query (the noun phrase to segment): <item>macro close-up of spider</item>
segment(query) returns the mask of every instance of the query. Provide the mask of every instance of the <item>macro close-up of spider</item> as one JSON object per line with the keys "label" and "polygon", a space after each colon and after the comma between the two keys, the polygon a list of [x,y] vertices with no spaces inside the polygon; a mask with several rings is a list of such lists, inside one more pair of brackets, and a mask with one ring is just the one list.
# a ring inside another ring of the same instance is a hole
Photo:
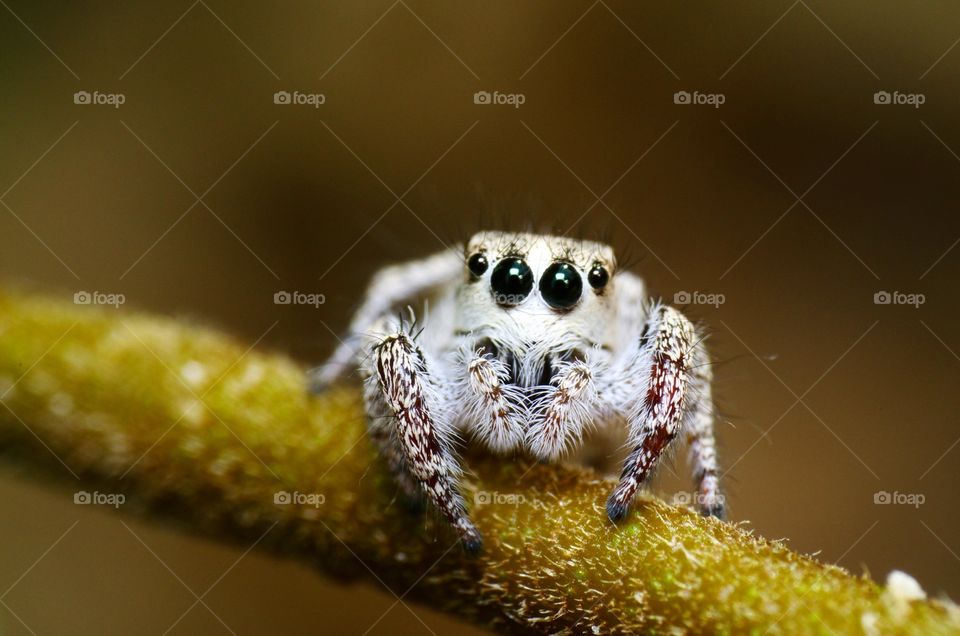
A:
{"label": "macro close-up of spider", "polygon": [[[350,326],[350,332],[327,363],[313,371],[312,388],[320,393],[355,364],[365,381],[364,399],[370,434],[407,499],[416,501],[425,495],[457,531],[470,551],[481,548],[481,537],[468,516],[457,482],[461,472],[456,443],[465,436],[502,455],[521,450],[542,461],[557,461],[597,426],[624,426],[630,452],[605,507],[611,521],[619,521],[671,442],[682,434],[690,448],[699,510],[706,515],[723,517],[723,499],[719,488],[709,361],[700,332],[679,310],[649,298],[641,277],[619,269],[612,248],[599,243],[546,235],[487,231],[474,235],[466,244],[423,259],[384,268],[375,275]],[[419,320],[410,302],[423,309]],[[404,312],[410,312],[407,330],[404,324]]]}
{"label": "macro close-up of spider", "polygon": [[960,512],[955,495],[960,471],[960,214],[960,3],[776,0],[739,3],[643,3],[626,0],[291,0],[195,0],[61,3],[0,0],[0,501],[0,635],[164,634],[668,635],[960,636]]}

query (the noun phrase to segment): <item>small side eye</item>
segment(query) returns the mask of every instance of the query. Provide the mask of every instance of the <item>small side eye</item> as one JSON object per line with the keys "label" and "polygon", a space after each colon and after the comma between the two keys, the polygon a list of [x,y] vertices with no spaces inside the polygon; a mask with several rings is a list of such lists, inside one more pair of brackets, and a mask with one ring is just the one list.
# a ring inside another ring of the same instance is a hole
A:
{"label": "small side eye", "polygon": [[485,254],[481,253],[475,253],[468,259],[468,267],[470,271],[474,276],[479,277],[488,269],[489,263]]}
{"label": "small side eye", "polygon": [[588,273],[588,281],[592,288],[599,290],[603,288],[609,281],[609,273],[603,266],[596,262]]}

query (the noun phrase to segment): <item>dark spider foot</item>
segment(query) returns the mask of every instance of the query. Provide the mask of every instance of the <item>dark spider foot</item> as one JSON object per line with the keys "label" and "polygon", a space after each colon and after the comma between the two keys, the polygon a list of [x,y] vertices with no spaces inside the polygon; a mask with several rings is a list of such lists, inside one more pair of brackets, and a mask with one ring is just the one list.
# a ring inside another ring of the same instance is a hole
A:
{"label": "dark spider foot", "polygon": [[606,508],[609,519],[615,523],[619,523],[625,519],[629,512],[629,505],[620,502],[616,500],[615,496],[611,496],[606,503]]}
{"label": "dark spider foot", "polygon": [[471,528],[462,534],[461,538],[465,549],[468,554],[475,555],[482,551],[483,545],[483,540],[478,531],[474,528]]}
{"label": "dark spider foot", "polygon": [[700,515],[706,517],[713,517],[722,521],[726,519],[726,509],[724,503],[717,502],[712,504],[701,506],[699,510]]}

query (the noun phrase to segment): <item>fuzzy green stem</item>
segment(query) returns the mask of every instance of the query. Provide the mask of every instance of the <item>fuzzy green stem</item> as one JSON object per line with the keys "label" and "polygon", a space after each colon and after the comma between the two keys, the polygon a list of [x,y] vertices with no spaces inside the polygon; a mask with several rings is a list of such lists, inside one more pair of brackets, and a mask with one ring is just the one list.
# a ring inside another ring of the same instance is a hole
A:
{"label": "fuzzy green stem", "polygon": [[304,369],[282,355],[251,350],[219,333],[180,322],[120,310],[77,307],[63,299],[7,292],[0,296],[0,445],[4,457],[66,481],[72,488],[125,493],[127,510],[178,522],[190,530],[219,540],[249,544],[266,533],[259,546],[313,564],[327,574],[365,577],[405,595],[487,626],[518,632],[646,633],[676,630],[697,633],[849,633],[960,634],[956,607],[945,602],[914,600],[737,528],[652,499],[640,501],[627,522],[614,528],[605,517],[603,503],[613,483],[582,470],[470,455],[465,493],[486,543],[480,556],[465,555],[448,528],[431,513],[416,516],[399,505],[395,488],[367,441],[359,397],[354,389],[339,389],[317,399],[306,395]]}

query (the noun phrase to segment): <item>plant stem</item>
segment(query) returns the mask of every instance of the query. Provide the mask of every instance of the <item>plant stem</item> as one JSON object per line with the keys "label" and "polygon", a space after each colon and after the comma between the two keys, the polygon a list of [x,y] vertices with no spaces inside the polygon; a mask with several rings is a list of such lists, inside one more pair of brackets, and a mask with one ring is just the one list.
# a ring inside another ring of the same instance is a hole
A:
{"label": "plant stem", "polygon": [[650,498],[639,502],[627,522],[616,528],[605,517],[603,503],[613,483],[584,470],[471,455],[464,493],[487,543],[480,556],[465,555],[452,532],[432,513],[414,514],[401,507],[394,486],[366,440],[364,420],[357,390],[343,388],[316,399],[306,395],[304,369],[282,355],[252,350],[222,334],[182,322],[119,310],[75,306],[66,299],[7,292],[0,295],[0,444],[4,457],[66,481],[73,488],[126,494],[126,509],[158,519],[175,520],[190,530],[220,540],[248,545],[263,536],[258,546],[312,564],[329,575],[364,577],[406,599],[416,599],[487,626],[515,632],[656,633],[849,633],[960,634],[958,610],[948,602],[913,600],[836,567],[817,562],[741,529]]}

